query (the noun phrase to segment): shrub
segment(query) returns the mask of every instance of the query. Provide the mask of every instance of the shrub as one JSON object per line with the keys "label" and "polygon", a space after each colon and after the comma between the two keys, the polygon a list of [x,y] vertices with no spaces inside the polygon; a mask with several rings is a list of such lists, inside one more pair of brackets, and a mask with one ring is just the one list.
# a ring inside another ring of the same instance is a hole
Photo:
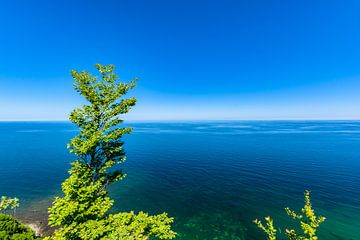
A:
{"label": "shrub", "polygon": [[[301,234],[292,229],[285,229],[285,231],[289,240],[317,240],[318,238],[316,235],[317,228],[325,221],[325,217],[320,216],[316,216],[310,200],[310,192],[305,190],[304,196],[305,200],[304,201],[304,206],[301,211],[305,216],[296,213],[292,210],[288,208],[285,208],[287,215],[295,219],[300,221],[300,226],[303,232]],[[273,220],[269,217],[265,217],[266,225],[265,225],[258,219],[254,220],[255,224],[266,233],[268,240],[276,240],[276,230],[273,225]]]}
{"label": "shrub", "polygon": [[2,214],[0,214],[0,239],[3,240],[31,240],[36,239],[35,233],[28,227],[23,225],[19,221],[12,217],[8,215]]}

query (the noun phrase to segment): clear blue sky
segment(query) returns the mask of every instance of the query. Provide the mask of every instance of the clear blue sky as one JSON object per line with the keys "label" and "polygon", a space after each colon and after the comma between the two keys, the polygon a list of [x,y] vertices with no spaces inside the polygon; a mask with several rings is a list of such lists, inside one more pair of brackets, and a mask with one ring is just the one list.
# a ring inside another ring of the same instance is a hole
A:
{"label": "clear blue sky", "polygon": [[70,110],[84,102],[73,90],[69,69],[90,70],[94,63],[115,64],[123,81],[139,76],[138,88],[132,92],[140,101],[128,118],[137,120],[202,119],[360,119],[360,1],[253,1],[197,1],[193,0],[169,1],[138,1],[25,1],[2,1],[0,11],[0,120],[65,120]]}

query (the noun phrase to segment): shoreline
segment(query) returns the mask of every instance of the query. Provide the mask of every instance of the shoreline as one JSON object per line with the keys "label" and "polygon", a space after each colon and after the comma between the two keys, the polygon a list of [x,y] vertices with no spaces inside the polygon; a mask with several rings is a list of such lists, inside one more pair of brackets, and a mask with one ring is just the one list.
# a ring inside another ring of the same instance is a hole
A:
{"label": "shoreline", "polygon": [[30,217],[21,216],[17,216],[16,219],[20,221],[23,224],[29,227],[35,232],[37,236],[42,237],[44,237],[52,235],[54,231],[54,228],[48,225],[48,221],[47,217],[35,216]]}

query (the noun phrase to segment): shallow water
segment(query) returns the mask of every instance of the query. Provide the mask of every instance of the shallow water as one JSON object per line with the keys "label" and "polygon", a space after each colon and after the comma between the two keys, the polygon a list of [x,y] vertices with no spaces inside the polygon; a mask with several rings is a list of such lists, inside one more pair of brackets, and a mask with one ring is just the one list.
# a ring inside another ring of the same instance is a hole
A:
{"label": "shallow water", "polygon": [[[327,217],[326,221],[319,229],[320,239],[360,239],[360,121],[224,121],[223,122],[147,123],[127,123],[135,128],[133,134],[126,137],[127,162],[123,165],[127,178],[111,187],[111,195],[117,201],[113,211],[143,210],[154,214],[165,211],[175,218],[174,228],[178,233],[178,239],[265,239],[263,234],[251,223],[254,218],[269,215],[275,219],[275,225],[279,227],[290,226],[295,224],[285,213],[283,208],[287,206],[299,211],[303,203],[303,192],[306,188],[312,191],[312,201],[315,208],[320,214]],[[66,177],[70,162],[74,157],[66,150],[66,142],[77,133],[76,127],[67,122],[1,122],[0,127],[0,195],[18,196],[21,200],[20,217],[45,216],[46,210],[53,196],[60,193],[60,184]]]}

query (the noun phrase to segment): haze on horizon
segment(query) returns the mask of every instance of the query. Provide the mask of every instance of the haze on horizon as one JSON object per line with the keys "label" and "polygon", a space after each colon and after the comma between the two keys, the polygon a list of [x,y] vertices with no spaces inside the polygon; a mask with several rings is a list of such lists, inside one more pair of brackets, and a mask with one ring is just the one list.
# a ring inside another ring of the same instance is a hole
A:
{"label": "haze on horizon", "polygon": [[138,98],[138,104],[126,118],[132,120],[202,120],[317,119],[360,119],[360,1],[304,1],[300,2],[286,1],[157,1],[53,1],[49,2],[15,0],[2,3],[0,11],[1,32],[0,45],[0,121],[65,120],[72,109],[84,103],[72,87],[71,69],[94,71],[93,65],[97,63],[108,64],[113,63],[122,80],[127,81],[135,77],[139,78],[138,87],[131,93]]}

